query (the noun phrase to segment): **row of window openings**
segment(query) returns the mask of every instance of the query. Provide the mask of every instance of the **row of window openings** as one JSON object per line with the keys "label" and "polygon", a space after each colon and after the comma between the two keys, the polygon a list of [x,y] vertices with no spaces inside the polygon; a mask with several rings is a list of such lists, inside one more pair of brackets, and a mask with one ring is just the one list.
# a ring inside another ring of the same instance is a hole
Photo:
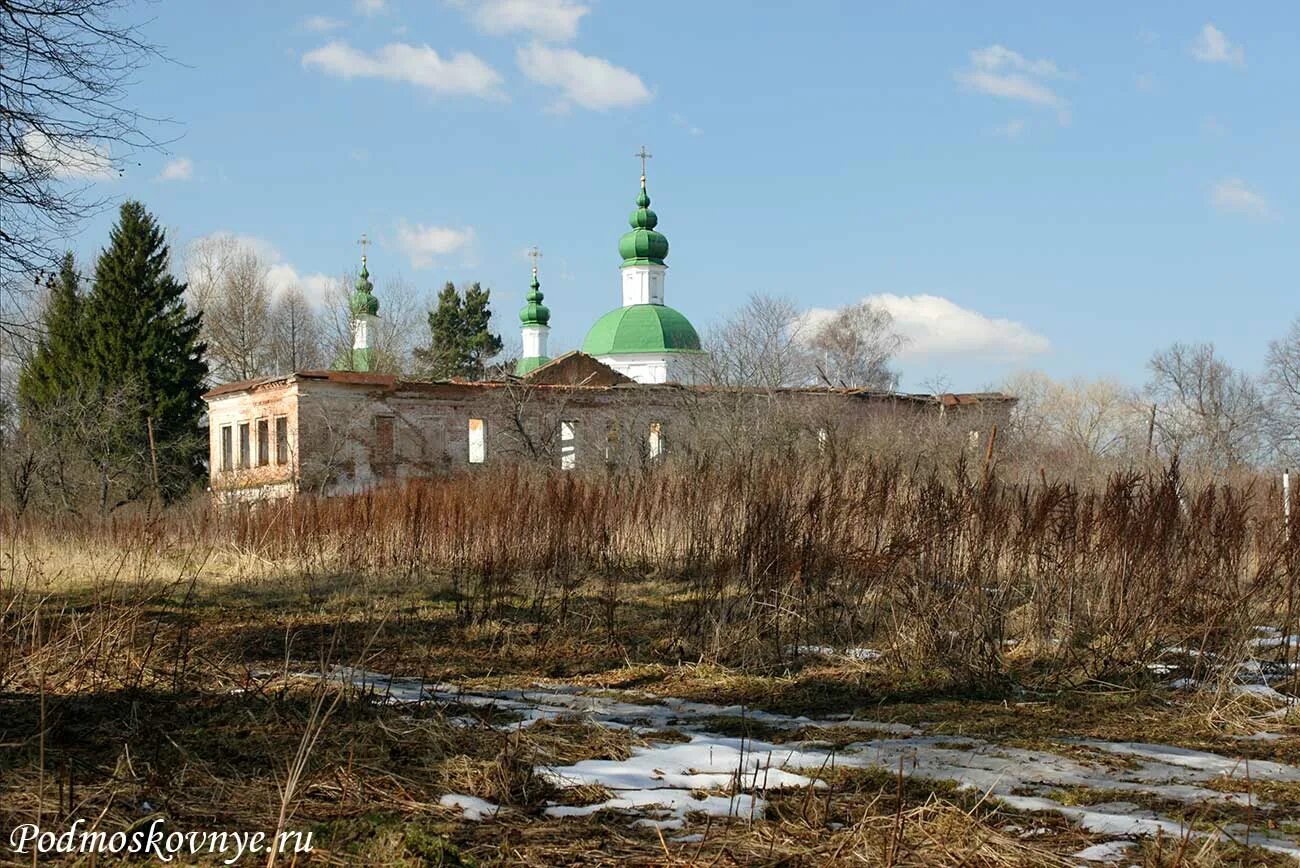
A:
{"label": "row of window openings", "polygon": [[[472,464],[481,464],[486,461],[487,444],[486,420],[471,418],[468,423],[468,461]],[[577,466],[576,421],[561,421],[560,426],[560,461],[561,469],[568,470],[573,469]],[[649,426],[647,438],[647,453],[651,459],[660,458],[664,450],[664,441],[661,422],[652,422]],[[607,435],[606,460],[611,459],[618,435],[617,428],[611,427]]]}
{"label": "row of window openings", "polygon": [[[236,425],[225,425],[221,427],[221,471],[230,471],[236,468],[234,461],[235,457],[234,440],[236,426],[238,438],[238,469],[248,469],[253,465],[254,455],[252,448],[252,423],[241,422]],[[271,430],[271,419],[256,419],[256,466],[261,467],[271,463],[272,455],[270,446]],[[287,465],[289,452],[287,416],[274,417],[274,435],[275,439],[274,464]]]}

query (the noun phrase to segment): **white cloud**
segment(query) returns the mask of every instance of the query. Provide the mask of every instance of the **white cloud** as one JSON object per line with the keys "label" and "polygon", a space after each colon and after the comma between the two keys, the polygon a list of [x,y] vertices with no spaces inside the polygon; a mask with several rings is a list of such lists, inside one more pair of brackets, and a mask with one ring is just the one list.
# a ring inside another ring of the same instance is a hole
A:
{"label": "white cloud", "polygon": [[1273,208],[1264,196],[1250,189],[1241,178],[1229,178],[1214,184],[1211,189],[1211,201],[1214,208],[1222,213],[1240,214],[1257,218],[1269,218],[1274,216]]}
{"label": "white cloud", "polygon": [[517,32],[526,32],[538,39],[550,41],[570,41],[576,37],[580,21],[591,9],[573,0],[452,0],[453,5],[472,10],[473,21],[480,30],[495,35],[500,35]]}
{"label": "white cloud", "polygon": [[[904,296],[886,293],[868,296],[865,300],[887,310],[893,318],[895,331],[907,340],[899,354],[901,358],[961,355],[995,361],[1015,361],[1046,351],[1051,347],[1048,339],[1018,322],[1001,318],[994,318],[960,306],[946,298],[927,294]],[[831,315],[833,311],[815,308],[807,314],[808,320],[814,323]]]}
{"label": "white cloud", "polygon": [[165,164],[157,179],[161,181],[185,181],[192,179],[193,167],[192,159],[186,157],[178,157]]}
{"label": "white cloud", "polygon": [[[302,273],[293,265],[287,262],[273,243],[260,237],[223,231],[218,231],[196,239],[190,246],[191,251],[202,249],[206,242],[226,240],[237,250],[246,250],[255,254],[266,268],[266,280],[273,299],[278,298],[290,288],[297,287],[311,304],[322,308],[336,302],[338,278],[318,272]],[[193,260],[186,263],[188,269],[196,267]]]}
{"label": "white cloud", "polygon": [[1223,32],[1210,23],[1205,23],[1191,49],[1193,57],[1199,61],[1209,63],[1227,63],[1240,66],[1245,64],[1244,50],[1241,46],[1231,43]]}
{"label": "white cloud", "polygon": [[391,43],[370,54],[353,48],[343,41],[335,41],[305,54],[302,59],[304,67],[317,68],[329,74],[349,80],[355,78],[375,78],[411,84],[441,95],[469,95],[488,98],[500,98],[502,77],[486,63],[471,53],[461,52],[445,60],[428,45],[417,46],[404,43]]}
{"label": "white cloud", "polygon": [[387,0],[354,0],[354,8],[360,14],[370,17],[387,12]]}
{"label": "white cloud", "polygon": [[532,81],[562,90],[563,98],[557,108],[573,103],[584,108],[599,110],[636,105],[651,100],[651,93],[639,76],[602,58],[585,55],[571,49],[555,49],[535,42],[528,46],[519,48],[515,57],[519,68]]}
{"label": "white cloud", "polygon": [[408,258],[413,268],[425,268],[431,265],[435,258],[464,249],[473,243],[474,231],[471,227],[460,229],[450,227],[428,226],[421,224],[411,225],[401,220],[397,227],[397,245]]}
{"label": "white cloud", "polygon": [[323,307],[332,303],[337,293],[336,289],[339,279],[322,273],[301,274],[294,266],[283,262],[270,266],[267,277],[273,296],[277,297],[290,288],[297,287],[311,304]]}
{"label": "white cloud", "polygon": [[989,95],[1056,109],[1061,123],[1068,123],[1069,115],[1066,102],[1047,82],[1070,77],[1051,60],[1031,60],[1016,52],[996,44],[970,52],[970,66],[954,74],[959,84],[972,90]]}
{"label": "white cloud", "polygon": [[308,17],[302,21],[301,26],[303,29],[314,32],[326,32],[338,29],[343,27],[345,23],[340,19],[319,15],[314,15]]}
{"label": "white cloud", "polygon": [[54,140],[38,130],[29,130],[21,136],[21,149],[17,154],[0,156],[0,170],[8,172],[21,162],[20,173],[31,172],[61,180],[92,181],[111,179],[116,173],[107,147],[85,139],[62,137]]}

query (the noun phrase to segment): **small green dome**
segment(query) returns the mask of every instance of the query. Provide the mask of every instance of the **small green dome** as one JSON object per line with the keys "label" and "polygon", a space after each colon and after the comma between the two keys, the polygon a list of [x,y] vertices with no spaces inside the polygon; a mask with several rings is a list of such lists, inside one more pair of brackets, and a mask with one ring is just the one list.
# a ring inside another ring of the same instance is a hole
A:
{"label": "small green dome", "polygon": [[378,315],[379,305],[378,299],[372,294],[373,286],[369,279],[366,263],[363,256],[362,267],[355,285],[355,290],[350,299],[350,309],[353,316],[359,316],[363,314]]}
{"label": "small green dome", "polygon": [[534,269],[530,291],[526,297],[526,303],[520,312],[520,320],[523,325],[547,325],[550,317],[550,310],[542,303],[543,299],[535,268]]}
{"label": "small green dome", "polygon": [[590,329],[583,344],[583,353],[594,356],[634,353],[654,353],[671,352],[692,353],[701,351],[700,340],[695,329],[683,314],[664,305],[650,304],[639,304],[616,309],[602,316]]}
{"label": "small green dome", "polygon": [[622,236],[619,243],[619,251],[624,260],[623,265],[629,265],[650,263],[663,264],[669,250],[668,240],[663,234],[655,231],[658,220],[657,215],[649,207],[650,199],[644,185],[643,177],[641,190],[637,200],[638,209],[630,215],[629,220],[632,230]]}

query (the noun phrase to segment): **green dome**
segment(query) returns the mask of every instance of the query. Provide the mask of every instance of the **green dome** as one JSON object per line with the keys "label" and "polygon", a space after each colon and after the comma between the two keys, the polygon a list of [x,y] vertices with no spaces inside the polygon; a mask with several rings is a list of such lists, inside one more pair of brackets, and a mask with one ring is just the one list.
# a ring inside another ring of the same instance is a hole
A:
{"label": "green dome", "polygon": [[583,344],[583,353],[594,356],[617,354],[677,352],[686,353],[701,352],[701,346],[697,332],[683,314],[667,306],[654,304],[639,304],[616,309],[602,316],[590,329]]}
{"label": "green dome", "polygon": [[643,177],[641,190],[637,200],[638,209],[630,215],[629,220],[632,230],[621,237],[619,244],[619,251],[624,260],[623,265],[630,265],[651,263],[663,265],[669,250],[668,240],[663,234],[655,231],[658,219],[654,211],[649,209],[650,199],[646,191]]}
{"label": "green dome", "polygon": [[520,320],[523,325],[547,325],[550,317],[550,311],[542,302],[543,298],[535,268],[534,271],[530,291],[526,297],[526,304],[520,311]]}
{"label": "green dome", "polygon": [[354,317],[364,314],[377,315],[379,308],[379,302],[372,292],[373,286],[369,279],[367,267],[363,256],[362,267],[355,285],[355,291],[352,295],[349,303],[351,312]]}

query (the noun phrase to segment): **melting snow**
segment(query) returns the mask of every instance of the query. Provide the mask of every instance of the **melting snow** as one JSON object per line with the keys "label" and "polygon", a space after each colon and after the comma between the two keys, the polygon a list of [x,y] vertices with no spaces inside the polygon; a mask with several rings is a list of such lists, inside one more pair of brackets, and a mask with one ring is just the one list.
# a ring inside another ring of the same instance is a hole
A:
{"label": "melting snow", "polygon": [[460,808],[463,819],[477,821],[493,817],[500,811],[500,806],[479,798],[467,795],[450,793],[442,796],[439,803],[442,807]]}
{"label": "melting snow", "polygon": [[1073,854],[1073,858],[1096,862],[1118,862],[1127,855],[1127,851],[1134,846],[1134,842],[1127,840],[1117,840],[1093,845]]}
{"label": "melting snow", "polygon": [[[1062,752],[1024,749],[970,737],[930,736],[908,725],[852,719],[814,719],[631,692],[614,694],[568,685],[519,690],[475,691],[345,669],[334,674],[393,702],[433,701],[510,712],[520,718],[511,728],[557,718],[579,718],[600,726],[630,728],[642,734],[672,728],[689,737],[686,743],[651,742],[634,750],[627,760],[585,760],[567,766],[540,767],[537,772],[561,788],[595,784],[612,792],[609,799],[585,806],[549,805],[544,812],[551,817],[581,816],[615,808],[640,814],[638,823],[665,829],[681,829],[693,813],[746,820],[761,817],[771,791],[825,786],[819,777],[830,767],[879,768],[928,779],[954,781],[963,787],[992,795],[1018,811],[1060,813],[1095,834],[1125,837],[1192,834],[1183,823],[1138,806],[1149,798],[1175,800],[1190,805],[1213,803],[1269,807],[1245,793],[1223,793],[1207,785],[1227,777],[1300,782],[1300,768],[1276,762],[1249,761],[1166,745],[1062,738]],[[711,718],[740,717],[810,739],[779,744],[710,732]],[[1076,787],[1132,794],[1132,800],[1069,807],[1051,798],[1054,790]],[[863,740],[834,751],[815,741],[817,727],[862,729]],[[460,808],[467,820],[491,816],[498,806],[455,794],[444,796],[442,804]],[[1251,843],[1300,856],[1300,842],[1251,830]],[[1084,851],[1102,855],[1130,842],[1114,842]],[[1229,826],[1221,834],[1236,835],[1245,830]],[[1120,758],[1123,763],[1105,762],[1104,756]]]}

